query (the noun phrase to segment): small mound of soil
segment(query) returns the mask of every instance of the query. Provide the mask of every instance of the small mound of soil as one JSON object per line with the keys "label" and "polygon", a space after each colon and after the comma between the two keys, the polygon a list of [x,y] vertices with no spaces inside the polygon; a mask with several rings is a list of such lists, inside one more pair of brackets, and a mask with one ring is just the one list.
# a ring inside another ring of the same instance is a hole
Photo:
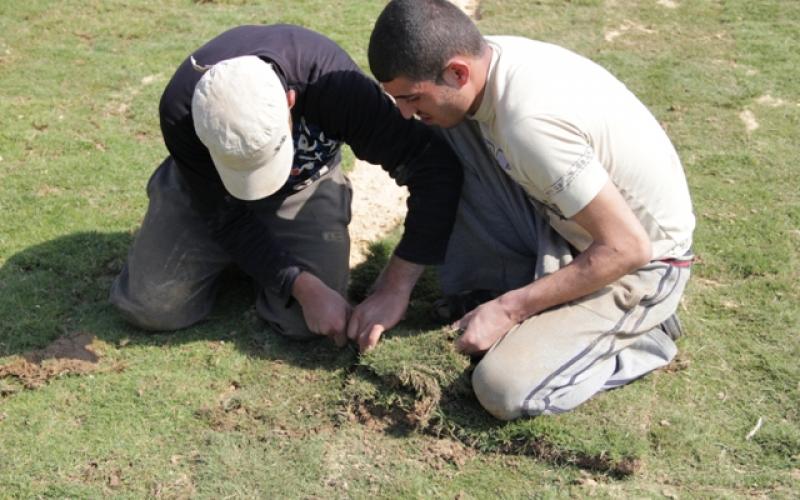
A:
{"label": "small mound of soil", "polygon": [[7,378],[16,378],[27,389],[35,389],[45,384],[52,378],[70,374],[78,375],[96,372],[98,368],[99,355],[92,345],[95,340],[94,335],[84,332],[75,332],[58,338],[46,347],[13,358],[11,362],[0,367],[0,379]]}

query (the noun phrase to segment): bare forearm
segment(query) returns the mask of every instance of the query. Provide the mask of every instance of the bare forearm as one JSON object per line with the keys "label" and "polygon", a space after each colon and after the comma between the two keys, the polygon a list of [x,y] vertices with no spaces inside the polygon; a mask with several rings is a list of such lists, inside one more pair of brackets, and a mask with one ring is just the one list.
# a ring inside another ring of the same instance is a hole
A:
{"label": "bare forearm", "polygon": [[581,254],[569,265],[524,287],[508,292],[497,299],[510,316],[517,322],[551,308],[580,298],[596,291],[640,267],[649,260],[645,255],[621,253],[605,245],[594,244]]}
{"label": "bare forearm", "polygon": [[373,290],[388,293],[395,293],[409,297],[416,283],[424,271],[424,266],[407,261],[393,254],[390,260],[373,286]]}
{"label": "bare forearm", "polygon": [[457,342],[457,348],[468,353],[484,352],[515,325],[530,317],[543,311],[580,298],[598,290],[646,264],[651,259],[652,249],[647,234],[614,185],[609,180],[593,200],[574,216],[574,221],[588,232],[594,243],[565,267],[526,286],[509,292],[492,301],[485,303],[459,320],[458,325],[464,332]]}
{"label": "bare forearm", "polygon": [[361,352],[369,351],[377,344],[383,332],[394,327],[402,318],[408,305],[411,292],[424,269],[423,265],[415,264],[393,255],[374,285],[373,293],[363,302],[356,307],[347,326],[347,337],[357,342]]}

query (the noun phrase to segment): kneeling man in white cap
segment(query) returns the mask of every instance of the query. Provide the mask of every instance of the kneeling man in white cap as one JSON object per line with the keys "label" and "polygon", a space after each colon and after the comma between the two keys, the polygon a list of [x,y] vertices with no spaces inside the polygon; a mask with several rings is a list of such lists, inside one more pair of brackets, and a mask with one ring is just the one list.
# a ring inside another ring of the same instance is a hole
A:
{"label": "kneeling man in white cap", "polygon": [[[295,339],[324,335],[343,345],[349,335],[363,351],[375,345],[382,331],[395,325],[405,312],[411,291],[425,265],[442,263],[455,216],[462,178],[460,165],[448,146],[420,122],[405,120],[376,83],[364,75],[346,53],[331,40],[298,26],[240,26],[219,35],[185,59],[165,89],[160,104],[160,124],[169,154],[148,182],[149,208],[124,267],[111,286],[110,300],[129,321],[143,329],[160,331],[182,329],[206,318],[214,302],[220,273],[235,264],[257,282],[256,311],[275,331]],[[351,188],[340,167],[342,144],[348,144],[358,158],[381,165],[397,183],[408,186],[410,194],[404,234],[370,296],[353,311],[345,297],[348,275]]]}

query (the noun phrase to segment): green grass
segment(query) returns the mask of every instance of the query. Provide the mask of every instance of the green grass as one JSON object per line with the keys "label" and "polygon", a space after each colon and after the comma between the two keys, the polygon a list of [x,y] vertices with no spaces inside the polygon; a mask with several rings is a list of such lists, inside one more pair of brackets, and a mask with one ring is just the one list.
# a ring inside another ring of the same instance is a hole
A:
{"label": "green grass", "polygon": [[[800,84],[794,76],[800,63],[800,3],[788,1],[675,1],[676,9],[654,1],[484,0],[481,7],[483,32],[523,35],[564,45],[603,63],[641,97],[667,129],[685,164],[698,219],[695,249],[700,258],[680,313],[689,335],[679,341],[680,357],[670,368],[620,390],[601,395],[568,415],[505,423],[494,421],[480,408],[469,387],[470,360],[453,352],[451,336],[430,320],[430,305],[438,291],[430,273],[415,293],[407,319],[367,357],[322,341],[296,345],[274,335],[255,317],[248,285],[237,275],[228,276],[210,321],[175,334],[147,335],[127,326],[106,302],[108,286],[120,267],[146,207],[145,181],[164,155],[156,113],[160,93],[180,60],[212,36],[236,24],[293,22],[321,31],[340,43],[365,68],[368,32],[383,3],[376,1],[33,1],[0,3],[0,338],[0,371],[61,336],[94,334],[99,364],[55,373],[42,385],[12,376],[0,377],[0,497],[254,497],[527,497],[531,496],[694,497],[797,496],[800,477],[800,290],[800,207],[797,132],[800,127]],[[391,240],[374,245],[372,259],[353,273],[352,296],[362,297],[391,250]],[[748,110],[760,127],[748,132],[740,116]],[[747,439],[759,418],[763,426]]]}

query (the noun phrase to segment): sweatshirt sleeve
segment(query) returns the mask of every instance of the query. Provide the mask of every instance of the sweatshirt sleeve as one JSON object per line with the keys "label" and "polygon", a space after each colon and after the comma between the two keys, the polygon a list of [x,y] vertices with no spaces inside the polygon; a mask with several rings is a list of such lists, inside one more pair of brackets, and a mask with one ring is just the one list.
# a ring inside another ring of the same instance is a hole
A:
{"label": "sweatshirt sleeve", "polygon": [[430,128],[418,121],[404,119],[392,101],[374,81],[358,70],[333,72],[306,88],[304,115],[317,123],[333,137],[348,144],[359,159],[382,166],[399,185],[407,186],[409,191],[408,206],[403,235],[395,251],[396,255],[411,262],[424,265],[438,264],[443,261],[458,205],[462,181],[462,170],[457,158],[446,143]]}
{"label": "sweatshirt sleeve", "polygon": [[208,151],[196,135],[190,112],[191,94],[198,76],[192,68],[184,63],[165,90],[159,105],[160,124],[165,145],[178,166],[190,192],[192,207],[206,220],[210,236],[228,252],[233,262],[261,286],[289,301],[294,280],[302,269],[271,231],[256,215],[253,203],[235,199],[226,192]]}
{"label": "sweatshirt sleeve", "polygon": [[195,172],[183,169],[184,176],[189,184],[193,206],[206,220],[211,237],[227,251],[236,265],[252,278],[263,288],[289,302],[294,281],[303,269],[301,265],[281,243],[272,232],[257,216],[257,202],[244,202],[229,195],[221,183],[198,176]]}

